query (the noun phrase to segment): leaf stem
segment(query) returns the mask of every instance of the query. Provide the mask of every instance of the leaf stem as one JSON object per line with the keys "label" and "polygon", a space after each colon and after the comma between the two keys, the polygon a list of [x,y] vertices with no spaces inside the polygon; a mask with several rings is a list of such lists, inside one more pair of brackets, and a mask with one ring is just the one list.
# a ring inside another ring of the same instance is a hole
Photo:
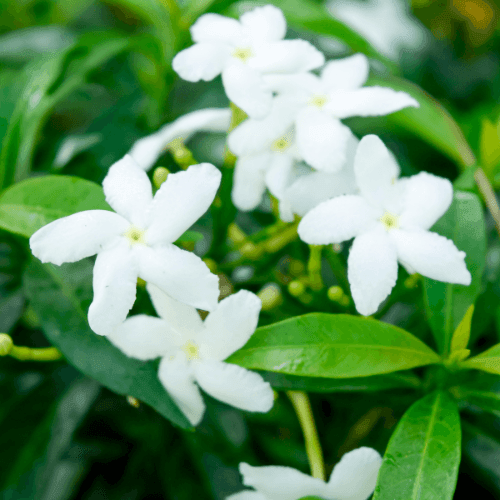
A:
{"label": "leaf stem", "polygon": [[488,178],[482,168],[478,167],[474,173],[474,177],[475,181],[488,209],[492,216],[494,220],[497,231],[500,236],[500,208],[498,204],[494,190]]}
{"label": "leaf stem", "polygon": [[286,393],[292,404],[296,413],[304,435],[306,450],[311,470],[311,476],[325,481],[325,469],[323,455],[309,399],[307,393],[300,391],[287,391]]}
{"label": "leaf stem", "polygon": [[6,334],[0,334],[0,356],[10,356],[21,361],[54,361],[62,358],[62,354],[58,349],[53,347],[43,348],[33,348],[22,346],[15,346],[10,336]]}
{"label": "leaf stem", "polygon": [[309,245],[310,253],[307,267],[309,276],[310,286],[312,290],[317,291],[321,290],[324,287],[321,274],[321,259],[322,245]]}

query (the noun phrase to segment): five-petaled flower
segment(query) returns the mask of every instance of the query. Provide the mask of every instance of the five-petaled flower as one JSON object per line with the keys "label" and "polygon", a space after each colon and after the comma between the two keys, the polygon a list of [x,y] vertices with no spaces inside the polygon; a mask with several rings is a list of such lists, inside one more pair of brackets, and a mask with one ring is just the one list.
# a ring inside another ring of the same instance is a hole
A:
{"label": "five-petaled flower", "polygon": [[94,298],[88,313],[90,328],[100,335],[107,335],[124,321],[135,300],[137,277],[154,284],[177,300],[205,310],[211,310],[216,306],[219,293],[217,276],[213,275],[203,261],[196,255],[176,247],[173,243],[208,209],[214,198],[222,178],[219,170],[210,164],[194,165],[186,171],[170,175],[153,198],[151,182],[145,173],[130,156],[126,156],[111,167],[103,183],[106,200],[116,213],[104,210],[93,210],[80,212],[53,222],[43,227],[30,238],[32,253],[42,261],[59,265],[65,262],[73,262],[97,254],[93,275]]}
{"label": "five-petaled flower", "polygon": [[129,317],[108,339],[129,356],[144,360],[162,357],[159,368],[159,379],[191,423],[196,426],[204,415],[205,405],[197,385],[213,397],[237,408],[249,411],[267,412],[272,408],[274,398],[272,388],[260,375],[235,365],[223,362],[227,357],[244,345],[255,331],[261,306],[261,300],[253,293],[243,290],[222,300],[203,322],[195,308],[175,301],[153,285],[148,284],[147,288],[159,318],[142,315]]}
{"label": "five-petaled flower", "polygon": [[372,448],[361,447],[344,455],[341,460],[334,468],[328,482],[310,476],[290,467],[278,466],[266,466],[254,467],[244,463],[240,463],[240,471],[245,485],[254,488],[254,490],[246,490],[230,496],[225,500],[298,500],[304,497],[317,497],[327,500],[366,500],[373,492],[382,460],[378,452]]}
{"label": "five-petaled flower", "polygon": [[195,45],[178,53],[173,60],[173,68],[183,79],[193,82],[201,80],[210,81],[222,72],[222,79],[225,90],[229,99],[251,116],[262,119],[270,110],[273,96],[272,90],[267,87],[263,79],[264,74],[292,74],[304,72],[317,68],[324,64],[324,55],[305,40],[283,40],[286,32],[286,21],[281,10],[271,5],[255,8],[242,15],[239,21],[215,14],[206,14],[200,17],[191,28],[191,34]]}
{"label": "five-petaled flower", "polygon": [[328,62],[323,69],[320,77],[308,72],[295,75],[270,75],[265,78],[270,87],[278,93],[286,104],[280,121],[276,119],[277,127],[290,127],[290,113],[294,113],[298,148],[304,160],[314,168],[320,170],[334,172],[342,168],[346,160],[346,149],[351,133],[350,129],[342,123],[341,119],[357,116],[375,116],[386,115],[407,107],[419,107],[418,102],[407,93],[377,86],[361,87],[366,83],[369,72],[369,64],[367,58],[360,53],[347,58]]}
{"label": "five-petaled flower", "polygon": [[464,261],[465,253],[458,250],[452,241],[428,230],[446,211],[452,202],[453,192],[452,185],[448,180],[423,172],[408,178],[397,180],[400,168],[378,136],[368,135],[361,140],[355,157],[354,170],[360,194],[342,196],[322,203],[309,212],[302,220],[298,228],[299,238],[310,244],[340,243],[355,237],[348,259],[348,276],[352,295],[358,311],[364,315],[373,314],[395,285],[398,272],[398,260],[411,274],[417,272],[432,279],[456,284],[469,285],[472,279]]}

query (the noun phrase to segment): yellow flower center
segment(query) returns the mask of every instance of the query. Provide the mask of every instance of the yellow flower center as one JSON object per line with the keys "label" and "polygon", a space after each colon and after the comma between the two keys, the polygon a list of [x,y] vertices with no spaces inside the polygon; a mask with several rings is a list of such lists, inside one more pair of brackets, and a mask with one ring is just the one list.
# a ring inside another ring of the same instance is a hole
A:
{"label": "yellow flower center", "polygon": [[251,47],[238,47],[233,51],[232,55],[233,57],[241,60],[241,61],[245,62],[254,55],[253,54]]}
{"label": "yellow flower center", "polygon": [[184,352],[186,355],[187,359],[191,361],[192,360],[199,359],[199,349],[198,345],[190,340],[184,344],[181,348]]}
{"label": "yellow flower center", "polygon": [[384,228],[388,231],[399,227],[399,216],[394,215],[389,212],[385,212],[383,216],[380,218],[380,222],[384,225]]}
{"label": "yellow flower center", "polygon": [[316,107],[321,108],[328,102],[328,97],[325,95],[315,95],[310,99],[309,104]]}
{"label": "yellow flower center", "polygon": [[282,152],[289,148],[291,144],[291,140],[290,139],[286,134],[275,141],[273,143],[271,146],[271,150],[277,152]]}
{"label": "yellow flower center", "polygon": [[145,245],[146,244],[145,235],[145,231],[134,226],[131,226],[124,234],[124,236],[128,239],[130,244],[133,245],[137,244],[141,244]]}

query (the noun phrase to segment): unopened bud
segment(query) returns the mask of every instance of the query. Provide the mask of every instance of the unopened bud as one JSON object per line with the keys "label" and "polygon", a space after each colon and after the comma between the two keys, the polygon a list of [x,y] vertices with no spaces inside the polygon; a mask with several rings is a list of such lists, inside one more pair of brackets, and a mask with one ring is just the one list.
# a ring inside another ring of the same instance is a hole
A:
{"label": "unopened bud", "polygon": [[160,167],[156,168],[153,174],[153,182],[155,189],[159,189],[161,185],[165,182],[169,173],[170,173],[168,169],[164,167]]}
{"label": "unopened bud", "polygon": [[298,280],[294,280],[288,284],[288,291],[292,296],[297,297],[298,297],[304,293],[306,289],[305,285],[300,281]]}
{"label": "unopened bud", "polygon": [[0,334],[0,356],[7,356],[11,352],[14,345],[12,338],[7,334]]}
{"label": "unopened bud", "polygon": [[281,304],[283,299],[280,287],[274,283],[269,283],[260,290],[257,295],[260,299],[262,303],[262,310],[270,310],[277,307]]}
{"label": "unopened bud", "polygon": [[336,302],[341,302],[345,295],[341,287],[337,286],[333,286],[328,289],[327,295],[329,300]]}

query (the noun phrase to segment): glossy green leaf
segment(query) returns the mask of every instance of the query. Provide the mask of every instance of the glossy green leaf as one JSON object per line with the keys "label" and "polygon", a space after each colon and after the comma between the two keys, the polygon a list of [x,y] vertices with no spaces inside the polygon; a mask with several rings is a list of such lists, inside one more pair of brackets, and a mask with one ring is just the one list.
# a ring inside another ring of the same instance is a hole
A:
{"label": "glossy green leaf", "polygon": [[435,392],[418,401],[412,405],[402,418],[392,436],[387,447],[379,474],[378,481],[372,500],[451,500],[455,491],[461,450],[461,437],[460,420],[457,406],[445,392]]}
{"label": "glossy green leaf", "polygon": [[160,414],[182,428],[191,428],[190,424],[174,403],[159,381],[157,374],[157,367],[154,361],[145,363],[128,357],[115,347],[104,337],[97,335],[90,330],[87,319],[87,309],[92,297],[91,282],[92,264],[88,259],[59,267],[50,264],[44,265],[34,260],[27,268],[24,278],[24,288],[31,305],[40,319],[43,331],[50,342],[61,350],[67,360],[80,371],[99,382],[118,394],[133,396],[155,408]]}
{"label": "glossy green leaf", "polygon": [[387,123],[396,125],[420,137],[456,162],[464,168],[472,165],[477,161],[460,128],[448,111],[436,100],[416,85],[406,80],[390,76],[384,77],[371,77],[366,85],[378,85],[393,88],[394,90],[407,92],[419,102],[420,108],[408,108],[390,115],[385,119]]}
{"label": "glossy green leaf", "polygon": [[275,390],[292,390],[317,393],[352,392],[375,392],[394,389],[416,389],[420,387],[421,383],[420,379],[410,372],[406,373],[404,372],[347,379],[333,379],[317,377],[303,377],[271,372],[263,372],[261,374],[265,380],[269,382]]}
{"label": "glossy green leaf", "polygon": [[59,218],[73,214],[80,211],[97,209],[110,210],[109,206],[105,201],[102,187],[95,183],[77,177],[65,176],[44,176],[25,180],[12,186],[0,194],[0,228],[29,238],[33,233],[45,225]]}
{"label": "glossy green leaf", "polygon": [[496,345],[476,356],[467,360],[462,362],[461,366],[468,368],[476,369],[490,373],[500,375],[500,344],[496,344]]}
{"label": "glossy green leaf", "polygon": [[480,201],[475,194],[468,192],[455,191],[452,204],[444,216],[433,226],[432,230],[452,240],[458,249],[466,253],[465,261],[468,269],[472,276],[471,286],[456,285],[440,282],[426,278],[424,280],[426,314],[429,320],[439,351],[445,353],[449,352],[452,336],[468,309],[476,300],[481,290],[481,280],[485,264],[486,252],[486,233],[483,209]]}
{"label": "glossy green leaf", "polygon": [[421,341],[409,333],[397,327],[373,319],[339,314],[314,313],[296,317],[264,327],[258,328],[246,345],[227,360],[243,367],[302,376],[336,378],[363,377],[393,372],[440,362],[440,357]]}
{"label": "glossy green leaf", "polygon": [[9,126],[3,139],[0,157],[0,187],[6,187],[14,181],[19,181],[27,177],[31,168],[31,162],[41,129],[52,109],[85,82],[89,73],[110,59],[131,46],[130,38],[108,32],[109,33],[89,33],[82,36],[79,41],[66,50],[50,54],[27,65],[18,83],[22,90],[10,120]]}

